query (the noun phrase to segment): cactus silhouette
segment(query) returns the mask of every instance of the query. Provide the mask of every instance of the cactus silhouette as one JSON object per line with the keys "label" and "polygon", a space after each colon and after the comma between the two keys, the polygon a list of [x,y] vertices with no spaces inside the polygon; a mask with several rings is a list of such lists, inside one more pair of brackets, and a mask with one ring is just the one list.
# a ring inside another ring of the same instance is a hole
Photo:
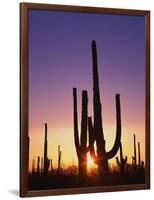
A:
{"label": "cactus silhouette", "polygon": [[40,174],[40,157],[38,155],[37,164],[37,174]]}
{"label": "cactus silhouette", "polygon": [[34,175],[35,171],[35,159],[32,159],[32,172]]}
{"label": "cactus silhouette", "polygon": [[58,145],[58,164],[57,173],[57,177],[60,173],[61,165],[61,159],[62,151],[60,149],[60,145]]}
{"label": "cactus silhouette", "polygon": [[141,168],[141,161],[140,148],[140,142],[138,142],[138,169],[140,174]]}
{"label": "cactus silhouette", "polygon": [[143,172],[144,168],[144,161],[141,161],[141,169]]}
{"label": "cactus silhouette", "polygon": [[121,173],[123,176],[125,168],[127,161],[127,156],[125,156],[125,159],[123,156],[122,145],[120,142],[120,160],[117,156],[116,159],[117,163],[120,168]]}
{"label": "cactus silhouette", "polygon": [[140,148],[140,142],[138,142],[138,164],[139,168],[141,165],[141,161]]}
{"label": "cactus silhouette", "polygon": [[48,159],[47,152],[48,145],[47,136],[47,123],[45,123],[45,135],[44,148],[44,175],[47,175],[50,163],[50,160]]}
{"label": "cactus silhouette", "polygon": [[136,151],[136,138],[135,133],[133,137],[134,137],[134,156],[132,156],[132,158],[134,166],[135,172],[137,169],[137,164]]}
{"label": "cactus silhouette", "polygon": [[43,158],[43,156],[41,159],[41,173],[43,173],[43,168],[44,170],[43,161],[44,163]]}
{"label": "cactus silhouette", "polygon": [[87,91],[83,90],[82,93],[82,108],[81,123],[81,127],[80,142],[79,139],[78,122],[77,104],[77,89],[75,88],[73,88],[73,95],[74,113],[74,138],[75,144],[78,160],[78,164],[79,164],[78,168],[78,172],[79,178],[81,184],[85,182],[86,181],[87,173],[87,153],[89,149],[89,147],[87,147],[87,128],[88,102],[88,98]]}
{"label": "cactus silhouette", "polygon": [[53,173],[53,168],[52,159],[50,159],[50,171],[52,175]]}
{"label": "cactus silhouette", "polygon": [[116,138],[114,144],[112,148],[109,152],[106,152],[105,147],[105,142],[103,130],[102,121],[102,107],[100,99],[99,83],[98,70],[97,55],[96,42],[92,40],[92,53],[93,73],[93,106],[94,120],[93,125],[90,117],[88,121],[89,129],[89,143],[93,143],[95,140],[96,142],[97,153],[95,153],[94,148],[93,146],[90,151],[91,155],[94,159],[98,166],[98,169],[100,176],[105,178],[109,171],[108,162],[109,159],[113,158],[116,154],[119,148],[121,139],[121,112],[120,99],[120,95],[116,93],[116,124],[117,128],[116,133]]}

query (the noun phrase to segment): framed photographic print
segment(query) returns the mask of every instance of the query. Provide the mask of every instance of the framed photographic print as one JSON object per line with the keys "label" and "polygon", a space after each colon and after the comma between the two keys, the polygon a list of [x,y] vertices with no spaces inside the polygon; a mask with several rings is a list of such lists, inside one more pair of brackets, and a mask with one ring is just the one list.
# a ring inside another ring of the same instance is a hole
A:
{"label": "framed photographic print", "polygon": [[146,189],[150,189],[150,11],[71,6],[42,4],[20,3],[20,108],[20,197],[65,194],[116,191]]}

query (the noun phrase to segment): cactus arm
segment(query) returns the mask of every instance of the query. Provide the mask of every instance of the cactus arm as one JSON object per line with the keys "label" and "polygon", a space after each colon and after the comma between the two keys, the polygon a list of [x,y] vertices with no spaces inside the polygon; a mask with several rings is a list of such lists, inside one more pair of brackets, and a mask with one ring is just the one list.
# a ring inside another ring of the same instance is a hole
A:
{"label": "cactus arm", "polygon": [[121,166],[120,162],[118,157],[116,157],[117,164],[120,166]]}
{"label": "cactus arm", "polygon": [[124,160],[124,157],[122,160],[122,165],[124,166],[127,162],[127,155]]}
{"label": "cactus arm", "polygon": [[127,162],[127,156],[125,156],[124,163],[125,165]]}
{"label": "cactus arm", "polygon": [[92,149],[90,148],[94,148],[93,145],[95,141],[94,139],[93,144],[90,145],[86,147],[86,148],[85,152],[87,153]]}
{"label": "cactus arm", "polygon": [[90,150],[91,152],[92,147],[94,150],[94,146],[93,146],[95,141],[93,133],[93,131],[92,118],[90,117],[88,117],[88,126],[89,140],[89,145],[86,149],[87,154]]}
{"label": "cactus arm", "polygon": [[121,173],[125,172],[124,171],[124,168],[127,162],[127,156],[125,156],[125,159],[123,156],[122,145],[120,141],[120,158],[116,157],[116,159],[117,163],[121,169]]}
{"label": "cactus arm", "polygon": [[73,100],[74,114],[74,138],[76,150],[78,156],[79,158],[80,152],[79,137],[78,128],[78,122],[77,107],[77,89],[75,88],[73,88]]}
{"label": "cactus arm", "polygon": [[123,160],[123,154],[121,141],[120,143],[120,159]]}
{"label": "cactus arm", "polygon": [[94,147],[95,138],[94,137],[93,131],[92,118],[90,117],[88,117],[88,126],[89,138],[89,142],[90,154],[96,164],[97,164],[97,158]]}
{"label": "cactus arm", "polygon": [[80,140],[79,137],[78,125],[77,108],[77,89],[75,88],[73,88],[73,96],[74,120],[74,139],[76,150],[77,155],[78,159],[78,171],[79,181],[82,185],[84,183],[87,176],[87,126],[88,108],[88,95],[86,90],[83,90],[82,93],[82,100],[81,123],[81,127]]}
{"label": "cactus arm", "polygon": [[88,108],[87,109],[88,104],[88,97],[87,92],[88,91],[84,90],[82,92],[82,109],[81,124],[81,132],[80,137],[81,145],[80,145],[83,151],[86,151],[87,141],[87,116],[88,118],[87,114],[88,110],[87,112]]}
{"label": "cactus arm", "polygon": [[121,139],[121,112],[120,99],[120,95],[118,94],[116,94],[116,126],[117,128],[116,133],[116,137],[114,145],[112,149],[108,152],[107,153],[107,158],[109,159],[113,158],[116,154],[119,148]]}

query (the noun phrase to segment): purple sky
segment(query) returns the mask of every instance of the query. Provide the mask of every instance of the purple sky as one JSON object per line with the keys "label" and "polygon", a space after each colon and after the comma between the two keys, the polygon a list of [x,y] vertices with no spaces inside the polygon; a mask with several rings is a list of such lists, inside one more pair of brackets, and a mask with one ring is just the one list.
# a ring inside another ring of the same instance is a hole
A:
{"label": "purple sky", "polygon": [[[132,139],[132,135],[135,133],[142,143],[144,149],[145,105],[145,18],[141,16],[106,15],[100,14],[89,14],[45,11],[37,10],[30,10],[29,13],[29,107],[29,116],[30,124],[29,133],[34,140],[37,134],[42,139],[39,134],[42,134],[44,122],[48,122],[48,126],[56,132],[50,132],[51,139],[54,137],[61,137],[65,139],[71,140],[70,147],[71,152],[71,144],[75,145],[73,140],[72,99],[72,87],[78,87],[78,101],[80,107],[81,97],[81,90],[85,89],[88,90],[89,102],[89,110],[92,115],[92,74],[91,41],[96,40],[98,55],[99,73],[101,96],[103,111],[103,122],[107,132],[113,128],[110,145],[115,136],[115,93],[121,93],[123,133],[123,139],[130,135],[130,142]],[[66,130],[67,128],[71,131],[70,135],[65,132],[59,132],[60,128]],[[73,152],[72,159],[76,156]],[[41,143],[37,143],[35,147],[35,148]],[[31,153],[34,157],[36,153]],[[80,116],[80,108],[78,108]],[[106,135],[109,140],[111,138]],[[65,143],[63,147],[65,150]]]}

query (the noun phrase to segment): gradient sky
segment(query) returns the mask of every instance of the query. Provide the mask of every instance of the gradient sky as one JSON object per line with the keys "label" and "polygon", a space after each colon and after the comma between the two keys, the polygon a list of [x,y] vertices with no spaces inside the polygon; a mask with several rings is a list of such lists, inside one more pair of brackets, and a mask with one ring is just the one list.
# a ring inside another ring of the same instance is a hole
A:
{"label": "gradient sky", "polygon": [[[128,156],[128,160],[130,163],[133,152],[133,134],[136,133],[137,141],[141,141],[141,156],[144,161],[145,141],[145,18],[141,16],[129,16],[94,14],[73,13],[65,12],[57,12],[38,10],[30,10],[29,13],[29,133],[31,141],[30,144],[30,164],[32,158],[36,158],[38,155],[43,156],[44,130],[44,123],[48,122],[48,147],[49,157],[53,159],[53,163],[56,167],[57,161],[57,147],[60,143],[62,151],[62,161],[65,166],[77,162],[76,151],[75,152],[73,133],[73,105],[72,88],[77,86],[78,92],[78,101],[79,131],[80,129],[81,101],[81,91],[84,89],[88,90],[89,104],[89,115],[92,115],[92,68],[91,41],[96,40],[98,55],[99,73],[102,110],[104,133],[106,141],[106,149],[110,150],[114,142],[116,129],[115,124],[115,94],[120,92],[121,98],[122,122],[122,132],[123,154]],[[114,159],[110,161],[115,161],[115,157]]]}

